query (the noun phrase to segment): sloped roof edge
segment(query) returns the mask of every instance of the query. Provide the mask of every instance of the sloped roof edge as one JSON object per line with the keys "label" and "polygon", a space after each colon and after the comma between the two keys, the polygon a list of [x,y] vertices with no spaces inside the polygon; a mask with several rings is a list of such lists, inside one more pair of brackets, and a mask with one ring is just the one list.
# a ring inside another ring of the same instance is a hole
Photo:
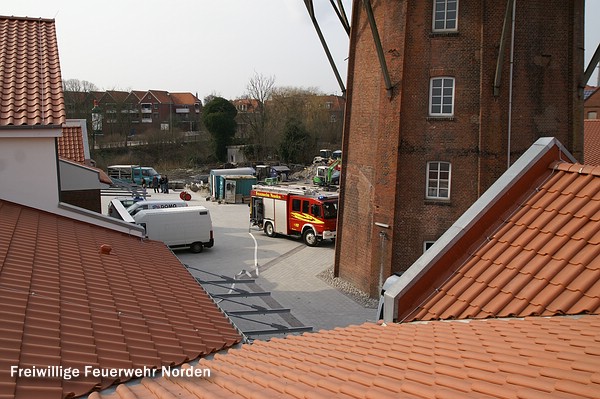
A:
{"label": "sloped roof edge", "polygon": [[145,231],[143,227],[136,224],[128,223],[118,219],[69,204],[63,202],[59,202],[57,210],[53,212],[46,210],[47,212],[66,217],[112,230],[126,233],[132,236],[143,237]]}
{"label": "sloped roof edge", "polygon": [[538,139],[499,179],[434,243],[434,245],[419,258],[399,277],[394,276],[389,282],[389,286],[384,293],[383,319],[387,322],[393,322],[397,315],[397,299],[408,293],[424,275],[428,273],[434,264],[448,254],[449,250],[466,236],[470,229],[480,222],[508,191],[516,187],[521,180],[529,173],[535,171],[534,166],[547,170],[552,160],[563,160],[569,162],[576,163],[577,161],[559,141],[552,137],[545,137]]}

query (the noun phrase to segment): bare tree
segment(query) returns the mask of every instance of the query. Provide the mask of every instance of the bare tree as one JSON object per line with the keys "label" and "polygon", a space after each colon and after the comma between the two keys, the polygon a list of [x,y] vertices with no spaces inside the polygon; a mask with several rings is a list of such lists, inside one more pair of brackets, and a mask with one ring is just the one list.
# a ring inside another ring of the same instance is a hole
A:
{"label": "bare tree", "polygon": [[68,79],[63,81],[63,91],[68,92],[86,92],[97,91],[98,89],[96,85],[88,81],[76,79]]}
{"label": "bare tree", "polygon": [[268,122],[269,116],[266,104],[271,98],[274,88],[275,80],[275,76],[267,76],[255,72],[254,76],[250,80],[247,85],[246,97],[251,100],[256,100],[256,108],[250,113],[246,113],[239,115],[242,120],[249,128],[254,146],[254,154],[257,160],[262,160],[270,153],[275,150],[268,139],[268,133],[266,127]]}

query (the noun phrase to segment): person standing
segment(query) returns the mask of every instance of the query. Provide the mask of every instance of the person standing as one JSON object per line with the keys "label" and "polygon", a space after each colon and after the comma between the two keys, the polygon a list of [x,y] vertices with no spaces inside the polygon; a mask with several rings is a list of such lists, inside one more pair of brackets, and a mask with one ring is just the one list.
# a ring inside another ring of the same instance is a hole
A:
{"label": "person standing", "polygon": [[169,176],[165,175],[164,180],[164,193],[168,194],[169,192],[169,182],[168,177]]}
{"label": "person standing", "polygon": [[158,191],[159,184],[159,180],[157,175],[154,175],[152,179],[152,187],[154,191],[154,193],[158,193],[159,189]]}
{"label": "person standing", "polygon": [[162,175],[159,180],[160,190],[161,193],[164,193],[164,178]]}

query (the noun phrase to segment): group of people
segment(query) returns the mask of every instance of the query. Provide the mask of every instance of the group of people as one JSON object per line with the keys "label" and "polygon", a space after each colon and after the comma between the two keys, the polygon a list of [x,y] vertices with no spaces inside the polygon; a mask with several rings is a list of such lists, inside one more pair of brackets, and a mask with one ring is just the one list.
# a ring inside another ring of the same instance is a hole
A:
{"label": "group of people", "polygon": [[169,192],[169,183],[168,176],[166,175],[162,176],[159,178],[155,175],[152,179],[151,183],[155,193],[158,193],[160,189],[160,193],[164,193],[168,194]]}

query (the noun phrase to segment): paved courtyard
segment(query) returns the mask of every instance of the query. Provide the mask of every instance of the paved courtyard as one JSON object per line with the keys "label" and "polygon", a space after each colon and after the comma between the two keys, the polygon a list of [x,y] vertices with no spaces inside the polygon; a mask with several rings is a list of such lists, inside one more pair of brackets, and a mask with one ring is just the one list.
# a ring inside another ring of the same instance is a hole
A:
{"label": "paved courtyard", "polygon": [[[236,284],[235,288],[242,288],[251,291],[270,291],[266,307],[289,308],[292,312],[284,318],[284,322],[276,315],[264,318],[248,317],[252,319],[267,321],[263,324],[286,324],[294,326],[310,326],[315,331],[357,324],[376,320],[376,309],[366,307],[324,281],[318,275],[334,265],[334,243],[328,241],[317,247],[308,247],[299,239],[284,237],[269,238],[260,230],[249,225],[249,208],[247,204],[221,204],[206,200],[206,192],[189,192],[192,197],[189,205],[203,205],[209,209],[212,217],[215,240],[215,246],[196,255],[184,249],[174,252],[196,278],[204,280],[217,280],[238,277],[246,279],[253,278],[256,282],[248,285]],[[233,322],[243,330],[258,328],[245,318],[232,317]],[[178,199],[181,189],[167,194],[150,193],[150,199]],[[207,291],[232,292],[230,284],[220,284],[214,287],[204,284]],[[103,213],[107,211],[108,203],[112,197],[103,197]],[[256,298],[234,298],[234,302],[256,301]],[[219,304],[226,308],[225,299]],[[255,252],[258,268],[255,267]]]}

